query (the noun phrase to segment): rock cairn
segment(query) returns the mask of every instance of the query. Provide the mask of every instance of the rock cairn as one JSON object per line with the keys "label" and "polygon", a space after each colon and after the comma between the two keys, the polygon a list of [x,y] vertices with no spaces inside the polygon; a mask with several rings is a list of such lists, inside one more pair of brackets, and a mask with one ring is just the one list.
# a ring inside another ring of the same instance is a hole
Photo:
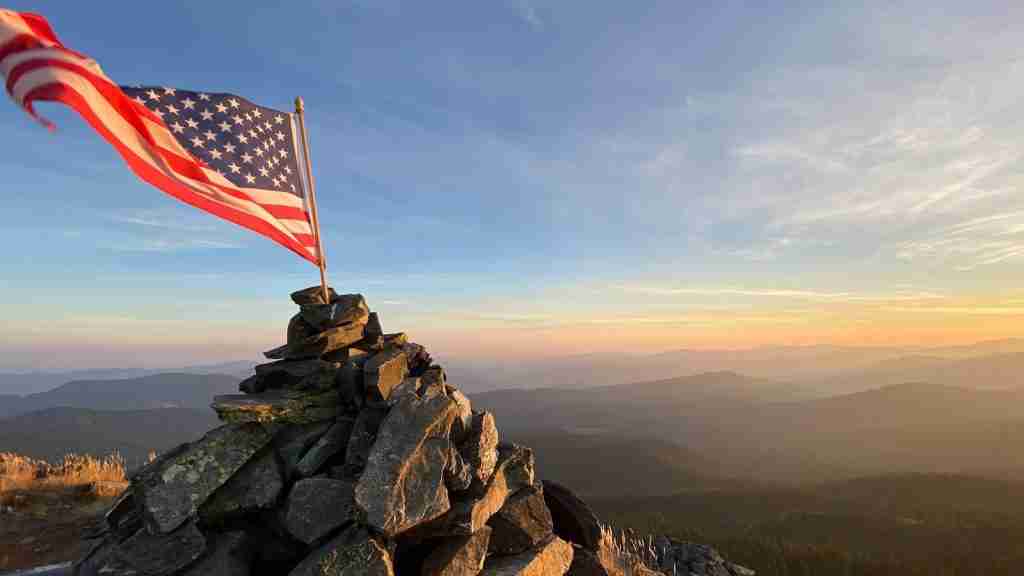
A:
{"label": "rock cairn", "polygon": [[269,360],[239,385],[242,394],[215,397],[212,406],[224,424],[195,441],[170,450],[132,475],[129,489],[112,505],[90,552],[75,565],[75,574],[134,575],[312,576],[371,575],[457,576],[482,574],[508,576],[608,575],[634,573],[699,574],[730,576],[749,573],[694,545],[663,539],[644,563],[610,539],[591,510],[564,487],[536,479],[533,451],[526,447],[500,441],[493,414],[473,410],[469,399],[451,384],[423,347],[411,342],[404,333],[384,333],[379,319],[359,294],[338,295],[331,289],[326,303],[319,285],[290,295],[300,311],[289,321],[286,344],[264,353]]}

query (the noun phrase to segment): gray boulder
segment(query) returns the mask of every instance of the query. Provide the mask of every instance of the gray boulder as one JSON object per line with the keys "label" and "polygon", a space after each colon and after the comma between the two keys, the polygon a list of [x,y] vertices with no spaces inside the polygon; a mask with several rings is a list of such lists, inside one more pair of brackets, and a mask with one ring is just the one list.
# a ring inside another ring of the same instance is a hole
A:
{"label": "gray boulder", "polygon": [[465,462],[460,453],[459,453],[452,444],[449,448],[448,464],[445,470],[445,481],[446,485],[451,492],[461,492],[470,488],[473,480],[473,471],[471,466]]}
{"label": "gray boulder", "polygon": [[451,510],[443,516],[415,530],[418,539],[443,534],[457,534],[464,535],[473,534],[486,524],[494,514],[502,508],[510,495],[533,484],[532,452],[525,450],[509,450],[504,453],[485,487],[475,484],[452,505]]}
{"label": "gray boulder", "polygon": [[486,485],[494,470],[498,457],[497,449],[499,441],[498,432],[493,415],[489,412],[474,412],[469,432],[465,442],[460,448],[460,452],[463,458],[473,469],[474,482],[479,485]]}
{"label": "gray boulder", "polygon": [[517,489],[535,484],[535,457],[532,449],[513,443],[501,443],[498,447],[498,461],[504,463],[505,472],[510,486],[516,486]]}
{"label": "gray boulder", "polygon": [[723,558],[719,552],[710,546],[668,538],[662,536],[655,539],[653,543],[659,562],[658,569],[667,574],[699,574],[703,576],[753,576],[755,572],[747,568],[732,563]]}
{"label": "gray boulder", "polygon": [[365,469],[370,453],[373,448],[379,428],[386,417],[389,411],[387,406],[367,406],[360,411],[356,418],[346,450],[344,468],[348,475],[356,477]]}
{"label": "gray boulder", "polygon": [[393,562],[387,548],[377,538],[372,536],[364,529],[352,526],[310,554],[290,572],[288,576],[394,576]]}
{"label": "gray boulder", "polygon": [[490,527],[485,526],[472,535],[453,536],[443,539],[438,545],[424,560],[421,571],[421,576],[475,576],[482,570],[487,553],[491,531]]}
{"label": "gray boulder", "polygon": [[270,442],[271,436],[261,425],[253,423],[224,425],[209,432],[196,442],[180,446],[140,470],[132,477],[131,488],[135,500],[141,509],[145,523],[153,533],[166,534],[184,524],[213,493],[222,486],[260,450]]}
{"label": "gray boulder", "polygon": [[581,546],[593,552],[598,553],[602,535],[601,523],[592,509],[569,489],[555,482],[544,480],[543,485],[543,492],[544,498],[553,520],[554,533],[564,539]]}
{"label": "gray boulder", "polygon": [[572,562],[573,554],[573,547],[567,542],[553,535],[549,540],[534,549],[513,556],[493,557],[489,558],[481,574],[487,576],[561,576],[567,572]]}
{"label": "gray boulder", "polygon": [[231,518],[258,510],[273,508],[284,486],[280,464],[272,446],[267,446],[248,462],[223,485],[214,492],[206,502],[199,507],[199,515],[206,524],[219,525]]}
{"label": "gray boulder", "polygon": [[323,421],[309,424],[297,425],[282,425],[280,430],[275,434],[273,443],[281,461],[284,478],[292,478],[299,462],[309,449],[334,425],[334,421]]}
{"label": "gray boulder", "polygon": [[340,417],[335,423],[308,451],[296,465],[295,472],[299,477],[307,477],[316,474],[329,459],[344,452],[353,429],[354,419],[346,417]]}
{"label": "gray boulder", "polygon": [[542,486],[537,483],[520,490],[507,499],[502,507],[488,522],[493,529],[488,552],[498,555],[517,554],[537,546],[548,539],[553,532],[553,523],[551,515],[545,503]]}
{"label": "gray boulder", "polygon": [[[451,436],[452,441],[458,445],[462,445],[468,438],[473,425],[473,415],[471,402],[468,397],[455,387],[449,385],[445,385],[448,396],[454,400],[458,408],[458,415],[452,427]],[[431,369],[425,373],[423,378],[429,385],[430,379],[428,376],[435,370]],[[439,367],[437,370],[441,371]]]}
{"label": "gray boulder", "polygon": [[356,502],[366,512],[367,524],[387,536],[391,537],[421,523],[437,518],[446,512],[450,505],[444,481],[444,471],[447,466],[450,445],[448,438],[457,407],[448,397],[440,394],[428,394],[421,398],[415,395],[404,396],[390,411],[381,426],[362,475],[356,488]]}
{"label": "gray boulder", "polygon": [[248,576],[250,572],[246,542],[246,536],[244,532],[229,532],[213,535],[209,540],[209,549],[207,553],[183,572],[181,576]]}
{"label": "gray boulder", "polygon": [[283,521],[286,531],[298,540],[308,544],[313,543],[355,519],[357,511],[354,504],[354,484],[348,481],[319,477],[302,479],[293,486],[287,498],[283,514]]}

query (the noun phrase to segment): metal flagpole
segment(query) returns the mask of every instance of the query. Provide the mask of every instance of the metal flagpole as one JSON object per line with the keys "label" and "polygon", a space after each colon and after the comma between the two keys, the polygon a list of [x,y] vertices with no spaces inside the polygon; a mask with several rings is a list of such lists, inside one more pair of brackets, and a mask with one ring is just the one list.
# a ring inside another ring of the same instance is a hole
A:
{"label": "metal flagpole", "polygon": [[324,303],[330,303],[326,274],[326,263],[322,244],[315,193],[315,187],[312,172],[308,138],[304,121],[304,104],[301,97],[296,97],[295,102],[295,108],[302,137],[303,152],[311,213],[312,221],[318,252],[318,263],[323,293]]}

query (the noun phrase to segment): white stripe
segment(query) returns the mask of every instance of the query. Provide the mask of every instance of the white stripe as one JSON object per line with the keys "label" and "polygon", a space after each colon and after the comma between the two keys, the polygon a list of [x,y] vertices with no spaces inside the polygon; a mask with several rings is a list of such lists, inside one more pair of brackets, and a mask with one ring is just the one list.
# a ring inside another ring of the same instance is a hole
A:
{"label": "white stripe", "polygon": [[206,184],[185,177],[173,171],[140,136],[133,126],[127,123],[120,115],[95,88],[89,80],[71,71],[53,68],[42,68],[23,75],[13,87],[12,93],[19,102],[23,101],[26,94],[37,87],[55,83],[63,84],[76,91],[116,138],[142,160],[164,174],[186,185],[209,200],[245,213],[265,221],[280,232],[301,244],[286,227],[258,204],[235,197]]}
{"label": "white stripe", "polygon": [[281,219],[280,222],[294,234],[299,234],[312,235],[312,229],[307,220],[285,219]]}
{"label": "white stripe", "polygon": [[[0,47],[20,34],[29,34],[35,36],[31,29],[18,13],[8,10],[0,10]],[[40,40],[46,42],[41,37]]]}
{"label": "white stripe", "polygon": [[53,60],[57,60],[78,65],[85,67],[92,72],[106,78],[102,70],[96,62],[90,59],[78,57],[58,49],[48,48],[26,50],[13,53],[0,61],[0,74],[6,77],[14,67],[24,62],[36,59]]}

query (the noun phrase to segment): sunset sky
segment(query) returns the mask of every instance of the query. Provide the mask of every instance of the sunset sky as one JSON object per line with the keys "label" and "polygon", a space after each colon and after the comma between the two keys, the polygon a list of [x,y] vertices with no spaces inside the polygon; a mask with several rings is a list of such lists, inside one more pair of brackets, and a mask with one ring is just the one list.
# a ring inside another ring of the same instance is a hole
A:
{"label": "sunset sky", "polygon": [[[532,357],[581,353],[801,344],[934,345],[1024,336],[1024,3],[927,1],[864,8],[859,2],[504,2],[292,1],[285,9],[258,2],[167,2],[98,9],[85,2],[9,0],[5,8],[43,13],[67,46],[94,57],[115,82],[238,93],[260,104],[287,110],[296,94],[306,98],[330,279],[340,292],[363,292],[389,331],[407,331],[439,356]],[[318,282],[316,269],[274,243],[172,199],[133,176],[112,149],[71,112],[54,104],[39,107],[59,128],[51,135],[8,101],[0,107],[0,166],[5,203],[0,218],[0,370],[119,366],[165,367],[248,358],[282,342],[293,307],[287,293]]]}

